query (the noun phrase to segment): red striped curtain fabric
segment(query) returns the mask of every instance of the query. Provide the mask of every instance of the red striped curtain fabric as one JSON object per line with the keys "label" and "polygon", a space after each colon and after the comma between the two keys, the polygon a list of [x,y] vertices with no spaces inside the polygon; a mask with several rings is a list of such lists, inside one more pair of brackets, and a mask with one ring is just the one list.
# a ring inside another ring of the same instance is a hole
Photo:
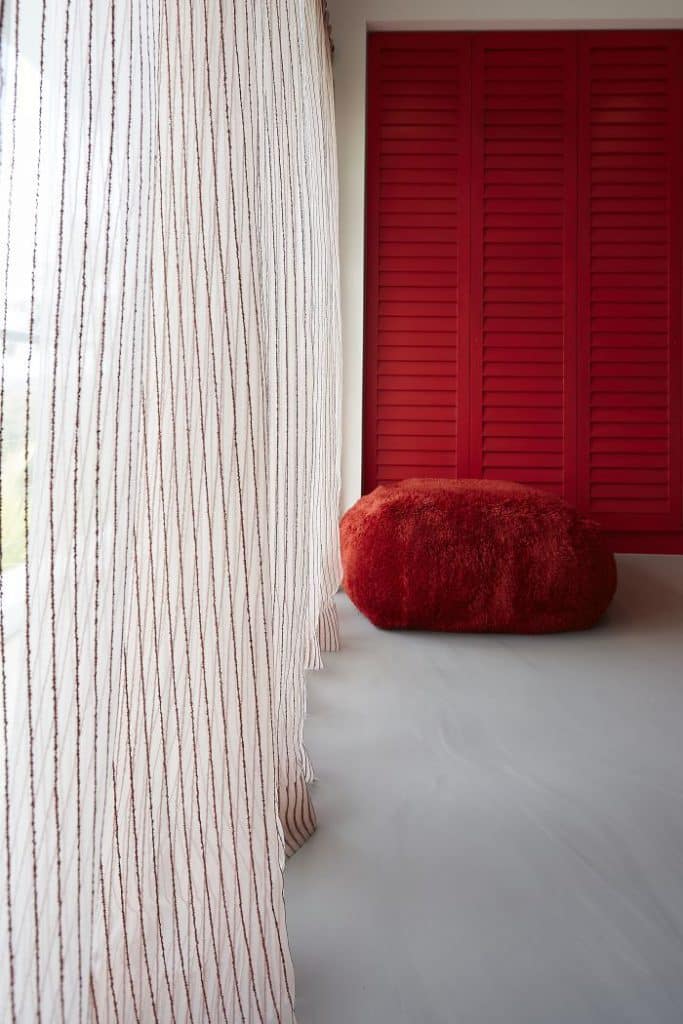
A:
{"label": "red striped curtain fabric", "polygon": [[339,642],[332,596],[338,584],[339,338],[336,165],[329,39],[320,0],[180,2],[176,0],[3,0],[0,200],[0,451],[1,857],[0,1019],[11,1021],[294,1021],[294,985],[283,906],[283,861],[316,827],[307,787],[312,773],[303,746],[304,672]]}

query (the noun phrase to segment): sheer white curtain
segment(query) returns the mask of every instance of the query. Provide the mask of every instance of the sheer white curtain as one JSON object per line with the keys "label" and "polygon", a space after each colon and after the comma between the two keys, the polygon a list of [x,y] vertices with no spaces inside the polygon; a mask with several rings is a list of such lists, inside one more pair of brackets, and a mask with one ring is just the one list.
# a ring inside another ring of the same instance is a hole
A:
{"label": "sheer white curtain", "polygon": [[302,744],[306,670],[339,641],[332,597],[338,583],[339,339],[336,170],[329,40],[321,0],[0,0],[2,67],[0,175],[0,456],[0,586],[2,853],[0,1019],[12,1021],[294,1021],[294,986],[283,908],[283,861],[315,828],[307,787],[312,773]]}

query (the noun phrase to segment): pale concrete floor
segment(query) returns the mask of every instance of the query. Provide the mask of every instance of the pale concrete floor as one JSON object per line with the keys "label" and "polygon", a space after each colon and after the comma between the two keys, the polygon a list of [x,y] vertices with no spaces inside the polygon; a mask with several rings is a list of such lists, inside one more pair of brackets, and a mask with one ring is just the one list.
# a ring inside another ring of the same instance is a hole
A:
{"label": "pale concrete floor", "polygon": [[307,741],[319,778],[314,790],[320,830],[287,866],[287,916],[296,970],[299,1024],[683,1024],[683,558],[627,556],[619,558],[620,586],[606,622],[590,633],[531,638],[385,633],[375,630],[342,596],[339,600],[345,649],[328,658],[325,672],[310,676]]}

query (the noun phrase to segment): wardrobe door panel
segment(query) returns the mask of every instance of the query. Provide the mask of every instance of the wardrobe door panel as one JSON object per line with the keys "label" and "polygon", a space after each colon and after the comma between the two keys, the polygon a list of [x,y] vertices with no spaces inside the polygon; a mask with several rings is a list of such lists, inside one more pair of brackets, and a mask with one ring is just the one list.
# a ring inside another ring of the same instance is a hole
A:
{"label": "wardrobe door panel", "polygon": [[467,476],[516,480],[558,493],[600,522],[617,550],[683,551],[683,368],[682,341],[683,162],[682,151],[683,34],[679,32],[602,32],[378,33],[369,37],[367,126],[364,489],[410,476]]}
{"label": "wardrobe door panel", "polygon": [[662,531],[681,527],[681,178],[681,38],[679,33],[594,33],[581,34],[579,42],[580,119],[579,174],[579,327],[580,333],[579,424],[580,506],[613,531]]}
{"label": "wardrobe door panel", "polygon": [[576,392],[576,35],[569,33],[482,33],[473,42],[472,243],[472,309],[471,340],[472,378],[471,423],[473,475],[524,482],[558,493],[573,501],[576,490],[575,396]]}
{"label": "wardrobe door panel", "polygon": [[378,33],[369,36],[366,195],[366,274],[364,444],[364,489],[411,476],[455,476],[467,473],[468,368],[467,359],[469,308],[470,37],[452,34]]}

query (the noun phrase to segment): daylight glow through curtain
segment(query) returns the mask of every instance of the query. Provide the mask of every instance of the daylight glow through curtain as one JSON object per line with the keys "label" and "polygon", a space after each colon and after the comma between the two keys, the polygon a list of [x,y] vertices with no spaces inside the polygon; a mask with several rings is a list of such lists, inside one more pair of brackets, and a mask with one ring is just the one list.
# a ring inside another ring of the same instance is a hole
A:
{"label": "daylight glow through curtain", "polygon": [[312,774],[302,743],[305,702],[304,672],[338,643],[333,597],[338,582],[339,340],[336,171],[329,40],[319,0],[0,0],[3,45],[0,111],[0,444],[1,825],[0,1020],[292,1022],[295,992],[283,911],[283,859],[311,834],[315,819],[306,788]]}

